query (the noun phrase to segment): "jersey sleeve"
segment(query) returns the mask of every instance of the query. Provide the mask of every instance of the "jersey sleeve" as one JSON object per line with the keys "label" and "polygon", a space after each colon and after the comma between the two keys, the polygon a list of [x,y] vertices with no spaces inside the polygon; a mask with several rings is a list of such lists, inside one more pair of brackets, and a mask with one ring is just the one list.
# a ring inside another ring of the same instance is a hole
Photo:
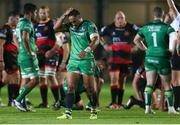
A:
{"label": "jersey sleeve", "polygon": [[177,17],[174,19],[170,25],[174,28],[175,31],[178,31],[180,23],[180,13],[178,13]]}
{"label": "jersey sleeve", "polygon": [[108,28],[109,30],[108,26],[105,26],[101,28],[100,32],[100,36],[104,36],[108,35]]}
{"label": "jersey sleeve", "polygon": [[27,25],[23,25],[21,28],[21,31],[25,31],[29,33],[31,33],[31,25],[29,24],[25,24]]}
{"label": "jersey sleeve", "polygon": [[88,32],[91,39],[91,36],[95,36],[93,35],[98,33],[98,32],[97,28],[95,24],[91,22],[90,24],[89,22],[88,28]]}
{"label": "jersey sleeve", "polygon": [[5,35],[4,30],[0,29],[0,39],[1,39],[5,40],[6,38],[6,33]]}
{"label": "jersey sleeve", "polygon": [[167,34],[169,34],[173,32],[175,32],[175,30],[169,25],[168,29],[167,30]]}
{"label": "jersey sleeve", "polygon": [[143,38],[144,38],[144,27],[140,28],[137,34]]}

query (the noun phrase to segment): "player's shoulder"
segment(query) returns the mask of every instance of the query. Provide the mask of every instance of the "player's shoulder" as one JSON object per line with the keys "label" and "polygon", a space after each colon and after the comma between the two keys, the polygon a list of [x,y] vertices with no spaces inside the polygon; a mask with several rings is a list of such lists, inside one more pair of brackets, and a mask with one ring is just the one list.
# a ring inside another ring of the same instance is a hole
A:
{"label": "player's shoulder", "polygon": [[26,26],[26,27],[31,25],[31,24],[30,20],[29,20],[25,18],[21,18],[19,21],[18,25],[19,27],[23,27]]}
{"label": "player's shoulder", "polygon": [[89,20],[83,20],[83,24],[88,26],[89,25],[95,25],[95,23]]}
{"label": "player's shoulder", "polygon": [[126,27],[130,29],[138,30],[140,28],[135,24],[134,24],[127,22]]}
{"label": "player's shoulder", "polygon": [[114,29],[115,28],[115,24],[113,23],[111,23],[111,24],[103,26],[102,29]]}

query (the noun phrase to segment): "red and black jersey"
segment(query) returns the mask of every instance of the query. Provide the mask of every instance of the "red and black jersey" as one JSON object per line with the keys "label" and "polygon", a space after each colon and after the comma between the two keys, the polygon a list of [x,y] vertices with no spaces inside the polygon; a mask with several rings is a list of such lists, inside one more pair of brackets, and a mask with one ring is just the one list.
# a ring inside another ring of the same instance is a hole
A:
{"label": "red and black jersey", "polygon": [[[15,31],[16,30],[12,28],[7,24],[6,24],[2,27],[2,31],[4,34],[5,43],[3,47],[4,49],[4,51],[12,51],[12,53],[14,56],[18,56],[16,55],[17,53],[17,48],[15,44],[14,43],[13,39],[13,35]],[[13,53],[14,51],[14,55]]]}
{"label": "red and black jersey", "polygon": [[4,39],[6,39],[6,35],[3,29],[0,29],[0,39],[6,40]]}
{"label": "red and black jersey", "polygon": [[14,43],[13,39],[13,35],[15,31],[15,29],[14,29],[7,24],[5,24],[2,28],[2,33],[4,34],[4,38],[5,42],[3,46],[3,56],[5,65],[5,69],[8,73],[12,72],[17,71],[18,67],[17,59],[18,55],[18,51],[17,47]]}
{"label": "red and black jersey", "polygon": [[56,40],[55,33],[54,28],[53,30],[54,25],[52,20],[48,20],[43,22],[41,21],[36,24],[35,25],[36,42],[36,44],[38,48],[38,50],[43,51],[44,53],[52,48],[53,48],[53,47],[55,44]]}
{"label": "red and black jersey", "polygon": [[111,24],[102,28],[100,34],[103,37],[105,37],[107,42],[109,42],[108,44],[112,51],[112,54],[109,59],[109,63],[116,64],[130,64],[132,63],[131,56],[131,48],[134,37],[136,35],[138,28],[136,25],[128,23],[123,27],[116,27],[114,23]]}

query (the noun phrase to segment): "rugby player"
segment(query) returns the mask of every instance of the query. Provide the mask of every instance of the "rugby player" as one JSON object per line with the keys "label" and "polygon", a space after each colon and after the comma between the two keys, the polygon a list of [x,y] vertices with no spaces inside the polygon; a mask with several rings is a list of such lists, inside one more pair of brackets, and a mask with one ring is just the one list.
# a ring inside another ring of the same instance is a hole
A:
{"label": "rugby player", "polygon": [[147,48],[146,50],[145,63],[144,62],[146,72],[147,84],[144,92],[145,102],[145,114],[149,114],[156,113],[152,110],[151,105],[151,101],[154,84],[156,83],[157,77],[159,73],[159,75],[165,91],[165,96],[167,100],[168,104],[168,113],[171,114],[177,114],[179,113],[175,111],[174,106],[173,95],[173,91],[170,84],[171,80],[171,76],[170,57],[169,44],[169,37],[171,42],[175,41],[175,39],[170,39],[176,34],[173,28],[169,25],[163,22],[164,11],[160,8],[159,7],[155,7],[153,12],[154,20],[151,22],[142,27],[138,32],[134,39],[134,43],[140,48],[143,49],[142,46],[142,42],[143,38],[146,42]]}

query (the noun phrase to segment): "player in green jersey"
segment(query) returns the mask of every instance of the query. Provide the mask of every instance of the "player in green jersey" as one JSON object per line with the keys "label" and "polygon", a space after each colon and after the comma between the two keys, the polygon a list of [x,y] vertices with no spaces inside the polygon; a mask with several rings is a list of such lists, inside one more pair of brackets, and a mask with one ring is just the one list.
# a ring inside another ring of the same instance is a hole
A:
{"label": "player in green jersey", "polygon": [[155,7],[153,12],[154,20],[151,22],[142,27],[139,31],[134,40],[135,43],[139,48],[144,49],[141,41],[144,39],[146,42],[147,49],[146,47],[145,67],[147,80],[147,83],[144,94],[145,96],[145,114],[149,114],[154,113],[151,108],[151,98],[153,90],[154,85],[156,82],[158,74],[159,76],[160,74],[161,81],[164,87],[165,91],[165,96],[167,100],[168,104],[168,113],[173,114],[177,114],[179,113],[175,111],[174,106],[173,97],[173,93],[172,89],[170,85],[171,77],[170,57],[169,44],[169,38],[172,40],[171,38],[177,38],[173,36],[177,35],[176,34],[174,30],[170,25],[166,24],[162,21],[164,13],[162,9],[158,7]]}
{"label": "player in green jersey", "polygon": [[37,57],[36,56],[36,49],[34,31],[33,25],[31,21],[36,15],[37,9],[37,8],[34,4],[28,3],[24,5],[24,18],[21,18],[16,28],[16,35],[18,39],[20,49],[19,50],[18,59],[18,63],[20,67],[22,79],[20,83],[24,85],[21,88],[19,95],[14,101],[16,108],[20,110],[21,111],[27,111],[27,110],[21,103],[21,102],[25,97],[33,88],[38,82],[38,70],[39,70]]}
{"label": "player in green jersey", "polygon": [[[78,83],[81,73],[83,77],[84,88],[85,86],[87,93],[87,94],[93,108],[92,108],[91,112],[90,119],[97,119],[96,106],[96,101],[97,99],[93,84],[94,82],[94,75],[95,65],[94,56],[92,51],[98,43],[99,41],[99,35],[96,27],[95,24],[90,21],[86,20],[83,20],[83,19],[80,15],[79,11],[75,9],[71,8],[69,8],[58,20],[55,26],[55,27],[59,27],[63,28],[64,27],[70,34],[71,45],[69,63],[68,61],[67,70],[68,70],[67,77],[68,88],[66,98],[67,96],[66,103],[66,109],[64,115],[56,118],[59,119],[72,119],[71,112],[72,112],[72,108],[75,96],[75,89]],[[69,23],[63,25],[63,21],[67,16],[69,20]]]}

